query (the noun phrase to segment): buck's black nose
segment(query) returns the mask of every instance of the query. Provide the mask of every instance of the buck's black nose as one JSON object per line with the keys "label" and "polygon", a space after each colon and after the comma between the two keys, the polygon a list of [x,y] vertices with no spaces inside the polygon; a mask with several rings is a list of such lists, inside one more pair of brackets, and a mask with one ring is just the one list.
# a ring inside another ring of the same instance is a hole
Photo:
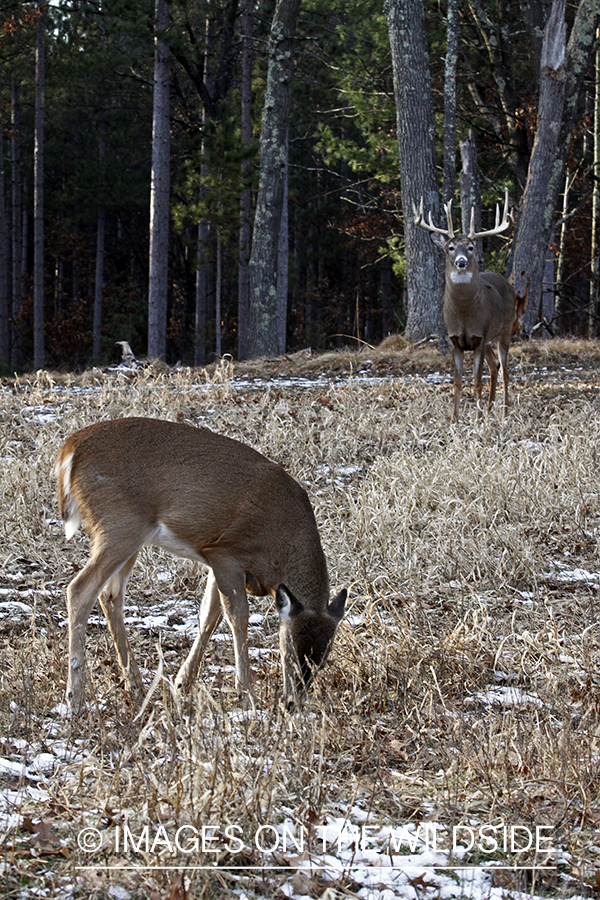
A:
{"label": "buck's black nose", "polygon": [[457,268],[464,268],[468,266],[468,260],[464,257],[458,257],[456,260],[456,264]]}

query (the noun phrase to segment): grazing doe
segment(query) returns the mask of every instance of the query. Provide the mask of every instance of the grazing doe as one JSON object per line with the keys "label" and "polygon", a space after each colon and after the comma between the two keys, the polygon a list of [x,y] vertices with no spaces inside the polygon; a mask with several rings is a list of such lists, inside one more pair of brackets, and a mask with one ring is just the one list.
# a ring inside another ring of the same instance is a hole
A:
{"label": "grazing doe", "polygon": [[[479,415],[481,415],[482,376],[484,356],[488,364],[491,376],[488,413],[495,398],[498,370],[501,370],[504,392],[503,416],[507,416],[508,398],[508,376],[507,356],[517,319],[522,317],[525,300],[517,299],[512,284],[499,273],[479,271],[475,242],[479,238],[498,234],[509,228],[508,192],[506,192],[502,220],[497,206],[495,227],[489,231],[475,232],[473,211],[468,235],[454,233],[452,219],[452,200],[445,205],[448,226],[446,230],[433,226],[430,212],[428,224],[424,219],[422,198],[418,211],[413,202],[414,223],[430,232],[432,241],[446,253],[445,289],[443,299],[443,317],[453,349],[454,371],[454,401],[452,423],[458,422],[464,351],[474,351],[474,381]],[[498,345],[498,362],[492,345],[495,340]]]}
{"label": "grazing doe", "polygon": [[202,562],[211,569],[200,609],[199,633],[175,681],[178,686],[189,687],[211,636],[224,614],[233,632],[237,687],[244,705],[253,702],[248,651],[248,592],[261,596],[271,593],[275,598],[280,620],[280,644],[284,681],[284,698],[289,705],[300,699],[327,656],[346,604],[345,588],[330,603],[327,567],[311,505],[304,489],[279,466],[246,445],[203,428],[146,418],[126,418],[94,424],[71,435],[62,445],[56,462],[59,506],[68,540],[83,522],[93,541],[88,563],[67,587],[69,666],[66,696],[70,709],[76,713],[82,706],[85,670],[85,629],[97,597],[105,614],[127,684],[134,692],[142,689],[142,679],[125,631],[122,609],[126,584],[141,547],[155,544],[174,555]]}

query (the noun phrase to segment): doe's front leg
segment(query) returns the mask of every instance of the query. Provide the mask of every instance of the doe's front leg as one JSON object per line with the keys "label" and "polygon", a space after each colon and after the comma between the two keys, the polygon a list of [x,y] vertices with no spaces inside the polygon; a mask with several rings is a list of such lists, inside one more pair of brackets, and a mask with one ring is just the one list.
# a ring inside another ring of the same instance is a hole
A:
{"label": "doe's front leg", "polygon": [[193,645],[185,661],[178,672],[175,682],[175,688],[186,690],[190,688],[197,674],[200,663],[212,634],[222,618],[221,598],[213,572],[209,571],[208,579],[200,610],[199,630]]}
{"label": "doe's front leg", "polygon": [[233,633],[236,675],[236,685],[242,705],[245,709],[256,706],[256,700],[251,683],[248,647],[248,631],[249,609],[245,583],[245,574],[237,572],[234,577],[226,574],[225,578],[213,569],[220,594],[223,611]]}

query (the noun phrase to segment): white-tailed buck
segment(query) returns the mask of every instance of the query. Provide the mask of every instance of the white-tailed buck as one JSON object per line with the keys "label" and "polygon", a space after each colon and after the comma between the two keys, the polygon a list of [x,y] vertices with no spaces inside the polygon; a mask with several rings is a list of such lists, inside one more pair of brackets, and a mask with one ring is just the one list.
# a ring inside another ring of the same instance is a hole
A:
{"label": "white-tailed buck", "polygon": [[[499,366],[501,371],[504,391],[503,415],[507,415],[508,399],[508,377],[507,357],[517,318],[522,317],[524,301],[517,300],[513,286],[499,273],[479,271],[475,242],[479,238],[498,234],[510,227],[507,191],[502,220],[497,206],[495,227],[489,231],[475,232],[473,211],[468,235],[454,233],[452,219],[452,200],[445,205],[448,228],[444,229],[434,227],[430,213],[428,222],[424,220],[422,199],[418,210],[413,202],[414,223],[430,232],[432,241],[446,253],[445,291],[443,298],[443,316],[453,349],[454,369],[454,401],[452,422],[458,422],[464,351],[474,351],[474,382],[479,414],[481,410],[483,360],[487,360],[491,375],[488,413],[494,400]],[[493,341],[497,341],[498,363],[493,346]]]}
{"label": "white-tailed buck", "polygon": [[124,588],[142,546],[156,545],[173,554],[201,562],[211,570],[201,604],[199,633],[187,658],[178,673],[176,685],[186,687],[192,682],[210,637],[224,614],[233,632],[237,687],[245,705],[253,699],[248,652],[248,592],[261,596],[271,593],[275,597],[280,619],[280,644],[284,681],[284,698],[290,704],[302,696],[318,667],[324,663],[345,608],[346,590],[342,590],[330,603],[327,567],[311,505],[304,489],[279,466],[246,445],[203,428],[146,418],[126,418],[94,424],[71,435],[60,448],[56,464],[59,506],[68,540],[83,522],[93,541],[88,563],[68,586],[69,671],[66,696],[71,710],[79,711],[83,698],[85,667],[85,629],[97,597],[105,614],[127,684],[134,692],[142,689],[142,679],[126,635],[123,618]]}

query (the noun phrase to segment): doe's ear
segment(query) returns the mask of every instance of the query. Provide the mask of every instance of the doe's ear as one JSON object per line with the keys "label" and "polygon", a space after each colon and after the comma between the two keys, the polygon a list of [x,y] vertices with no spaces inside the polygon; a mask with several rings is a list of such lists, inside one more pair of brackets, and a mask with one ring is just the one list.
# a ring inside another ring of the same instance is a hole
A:
{"label": "doe's ear", "polygon": [[280,585],[277,589],[275,598],[280,618],[285,621],[288,622],[304,610],[304,606],[284,585]]}
{"label": "doe's ear", "polygon": [[339,593],[328,605],[328,612],[336,621],[340,622],[344,614],[347,595],[347,591],[344,587]]}

